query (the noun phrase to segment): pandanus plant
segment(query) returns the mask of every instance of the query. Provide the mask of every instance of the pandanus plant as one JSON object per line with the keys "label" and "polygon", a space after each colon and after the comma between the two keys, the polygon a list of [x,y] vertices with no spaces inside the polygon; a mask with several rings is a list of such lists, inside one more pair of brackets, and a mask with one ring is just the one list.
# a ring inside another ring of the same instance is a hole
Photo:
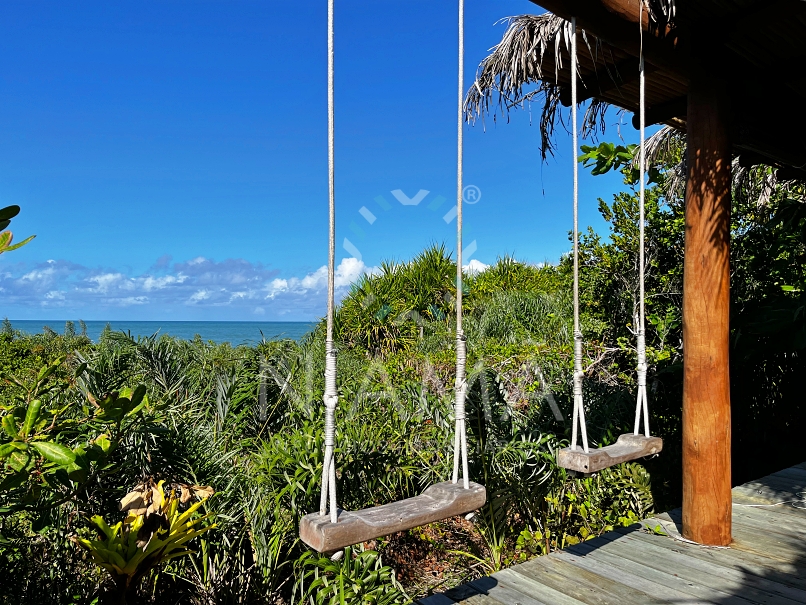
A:
{"label": "pandanus plant", "polygon": [[205,499],[214,493],[210,486],[186,485],[174,485],[166,489],[164,481],[149,480],[137,486],[120,501],[120,509],[128,514],[123,521],[111,526],[99,515],[93,516],[90,521],[98,533],[98,539],[90,540],[72,536],[72,541],[91,554],[95,563],[109,573],[115,587],[109,602],[128,603],[144,576],[166,561],[192,553],[187,546],[191,540],[213,528],[215,524],[205,523],[213,513],[202,515],[197,514]]}

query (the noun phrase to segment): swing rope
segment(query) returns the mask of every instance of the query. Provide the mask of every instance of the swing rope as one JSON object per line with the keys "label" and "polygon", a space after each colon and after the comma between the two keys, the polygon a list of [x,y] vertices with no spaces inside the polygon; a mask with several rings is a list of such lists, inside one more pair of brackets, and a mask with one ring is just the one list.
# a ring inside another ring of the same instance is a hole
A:
{"label": "swing rope", "polygon": [[455,419],[454,452],[452,483],[456,484],[459,479],[460,457],[461,459],[463,487],[469,489],[469,479],[467,445],[465,421],[465,402],[467,390],[466,373],[467,352],[466,339],[462,327],[462,299],[463,293],[462,276],[462,216],[463,188],[463,140],[464,48],[464,0],[459,0],[458,23],[458,79],[457,144],[457,263],[456,286],[456,357],[455,406],[454,405]]}
{"label": "swing rope", "polygon": [[[644,426],[644,436],[650,438],[647,389],[646,384],[647,370],[645,332],[645,180],[646,170],[645,143],[645,66],[643,52],[643,32],[641,28],[639,60],[639,258],[639,308],[636,333],[637,345],[637,376],[638,388],[634,430],[635,435],[639,434],[642,417]],[[582,386],[584,374],[582,366],[582,336],[579,320],[579,263],[578,240],[578,164],[576,156],[577,144],[577,58],[576,20],[573,16],[571,22],[571,103],[573,158],[573,197],[574,215],[573,246],[574,264],[573,268],[574,288],[573,294],[574,314],[574,362],[573,387],[574,401],[571,449],[575,450],[577,446],[578,427],[581,434],[584,453],[589,453],[585,419]],[[639,2],[639,29],[640,29],[644,2]]]}
{"label": "swing rope", "polygon": [[640,48],[639,53],[639,130],[640,134],[639,161],[639,313],[637,335],[637,375],[638,389],[634,430],[635,435],[639,434],[641,418],[643,414],[644,426],[644,433],[647,438],[650,436],[648,406],[646,383],[647,372],[645,334],[645,204],[645,174],[646,170],[645,145],[645,75],[643,49],[643,32],[641,25],[643,2],[639,2],[639,11]]}
{"label": "swing rope", "polygon": [[576,18],[572,16],[571,23],[571,91],[572,140],[573,150],[572,154],[573,168],[573,271],[574,341],[574,358],[573,391],[574,399],[571,450],[577,450],[577,430],[578,424],[580,429],[584,453],[589,452],[584,409],[582,388],[584,373],[582,366],[582,337],[579,318],[580,311],[579,294],[578,211],[578,164],[576,154],[578,146],[577,133],[577,49]]}
{"label": "swing rope", "polygon": [[329,239],[328,262],[328,294],[327,313],[324,402],[325,406],[325,450],[322,474],[322,486],[320,502],[320,515],[325,516],[328,511],[328,498],[331,522],[336,524],[338,515],[336,491],[336,478],[334,458],[335,436],[335,412],[338,402],[338,394],[336,384],[336,353],[333,343],[334,292],[335,270],[335,165],[334,148],[335,134],[334,89],[334,0],[328,0],[328,176],[329,198]]}

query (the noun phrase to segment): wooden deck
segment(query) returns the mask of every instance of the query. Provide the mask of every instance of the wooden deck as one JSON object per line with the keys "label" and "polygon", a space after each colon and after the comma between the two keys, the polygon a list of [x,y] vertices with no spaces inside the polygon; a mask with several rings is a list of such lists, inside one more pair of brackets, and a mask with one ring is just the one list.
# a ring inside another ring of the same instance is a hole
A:
{"label": "wooden deck", "polygon": [[[680,519],[679,509],[559,552],[543,556],[417,602],[421,605],[581,605],[677,603],[707,603],[736,605],[759,604],[789,605],[806,603],[806,509],[802,499],[806,497],[806,462],[796,466],[733,489],[733,545],[729,548],[708,548],[682,541],[678,530]],[[646,528],[661,526],[668,536],[657,535]]]}

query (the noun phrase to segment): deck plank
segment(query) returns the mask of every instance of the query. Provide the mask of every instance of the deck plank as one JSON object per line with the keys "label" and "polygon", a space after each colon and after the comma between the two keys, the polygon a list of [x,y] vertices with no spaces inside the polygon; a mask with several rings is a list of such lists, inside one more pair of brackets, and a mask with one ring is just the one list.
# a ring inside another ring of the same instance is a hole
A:
{"label": "deck plank", "polygon": [[[739,597],[739,589],[744,589],[739,582],[711,573],[699,566],[699,561],[676,558],[666,557],[666,553],[648,552],[648,548],[642,549],[631,541],[623,539],[615,539],[601,550],[635,563],[669,575],[673,578],[673,584],[685,583],[687,589],[697,587],[704,589],[697,594],[702,598],[715,602],[722,603],[726,602],[740,604],[767,602],[764,599],[760,600],[748,591],[742,590]],[[626,568],[631,569],[632,565]]]}
{"label": "deck plank", "polygon": [[787,514],[782,507],[766,508],[738,505],[734,504],[732,512],[734,519],[755,523],[762,523],[770,530],[789,535],[798,535],[802,540],[806,531],[806,515],[800,514]]}
{"label": "deck plank", "polygon": [[668,560],[680,559],[676,556],[680,555],[687,558],[687,564],[702,565],[703,570],[720,575],[721,577],[741,583],[747,588],[751,587],[761,592],[790,599],[796,603],[806,603],[806,591],[766,578],[763,570],[760,575],[753,572],[748,566],[737,564],[732,560],[726,557],[715,557],[710,560],[696,556],[697,553],[707,549],[700,546],[677,542],[667,537],[657,536],[642,532],[634,532],[626,537],[631,541],[639,541],[651,547],[651,551],[662,555],[661,551],[655,549],[662,548],[672,552]]}
{"label": "deck plank", "polygon": [[552,554],[554,558],[565,561],[577,567],[589,570],[616,583],[623,584],[647,595],[660,602],[666,602],[671,601],[675,602],[684,601],[688,603],[708,603],[703,600],[692,599],[692,595],[645,578],[629,569],[629,571],[615,567],[608,563],[589,556],[579,555],[564,551]]}
{"label": "deck plank", "polygon": [[[731,605],[749,605],[750,601],[739,596],[717,590],[681,578],[666,566],[660,565],[648,565],[637,556],[638,561],[631,560],[620,553],[602,549],[596,549],[586,554],[586,561],[599,561],[612,567],[617,573],[626,575],[633,574],[659,587],[681,592],[690,596],[682,602],[701,603],[716,603]],[[681,602],[676,599],[672,602]]]}
{"label": "deck plank", "polygon": [[[805,462],[765,477],[733,488],[733,543],[730,548],[708,548],[685,541],[680,535],[681,511],[676,509],[642,521],[642,525],[619,529],[603,536],[527,562],[471,582],[444,595],[435,595],[417,602],[421,605],[658,605],[666,603],[736,605],[793,605],[806,603],[806,511],[788,501],[804,502],[806,494],[806,466]],[[651,530],[659,526],[669,535],[659,535]]]}
{"label": "deck plank", "polygon": [[620,583],[613,581],[586,568],[580,568],[551,555],[547,557],[540,557],[515,568],[516,573],[526,576],[538,582],[549,585],[556,590],[562,591],[580,601],[589,605],[605,605],[616,600],[625,605],[655,604],[663,602],[657,600],[642,592]]}
{"label": "deck plank", "polygon": [[518,566],[503,570],[497,573],[493,576],[501,587],[517,592],[521,595],[543,601],[548,605],[585,605],[584,602],[579,600],[568,594],[563,590],[557,590],[548,585],[536,582],[533,579],[518,572]]}
{"label": "deck plank", "polygon": [[535,597],[533,588],[527,592],[523,592],[513,585],[513,582],[507,582],[507,573],[500,577],[497,573],[492,576],[480,579],[473,582],[474,587],[483,594],[488,595],[500,601],[508,604],[527,605],[553,605],[554,600],[547,598],[542,599]]}
{"label": "deck plank", "polygon": [[766,552],[761,553],[742,550],[734,546],[727,549],[691,548],[686,551],[689,556],[718,564],[730,563],[735,567],[743,567],[758,575],[769,576],[777,576],[775,580],[806,591],[806,563],[800,560],[792,553],[789,561],[784,562]]}
{"label": "deck plank", "polygon": [[[782,541],[780,537],[770,532],[759,532],[740,523],[734,523],[732,530],[733,539],[732,548],[770,557],[784,563],[789,564],[799,556],[803,555],[801,548],[793,549],[792,545]],[[675,510],[657,516],[656,519],[667,523],[664,527],[667,531],[671,531],[671,527],[679,523]]]}
{"label": "deck plank", "polygon": [[787,525],[785,525],[770,517],[765,517],[761,515],[755,515],[749,512],[742,511],[738,511],[733,514],[733,525],[744,528],[752,532],[763,533],[772,538],[774,538],[783,544],[791,544],[796,551],[798,545],[803,544],[806,533],[806,529],[791,523]]}

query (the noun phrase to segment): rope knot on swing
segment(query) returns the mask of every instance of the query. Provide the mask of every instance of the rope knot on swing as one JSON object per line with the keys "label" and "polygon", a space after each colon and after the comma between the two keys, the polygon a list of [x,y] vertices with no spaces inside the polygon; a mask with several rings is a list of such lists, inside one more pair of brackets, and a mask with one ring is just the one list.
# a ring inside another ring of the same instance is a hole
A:
{"label": "rope knot on swing", "polygon": [[638,385],[640,387],[646,387],[646,382],[648,367],[646,361],[645,333],[642,327],[637,334],[637,368],[636,366]]}

